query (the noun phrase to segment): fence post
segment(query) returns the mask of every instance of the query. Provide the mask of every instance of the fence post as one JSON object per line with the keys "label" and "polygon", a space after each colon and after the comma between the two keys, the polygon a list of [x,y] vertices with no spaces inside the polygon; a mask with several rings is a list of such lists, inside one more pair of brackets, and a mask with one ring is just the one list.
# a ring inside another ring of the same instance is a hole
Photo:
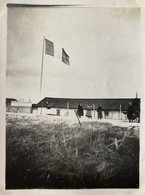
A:
{"label": "fence post", "polygon": [[66,114],[68,117],[69,113],[69,102],[67,102],[67,114]]}
{"label": "fence post", "polygon": [[93,104],[93,108],[94,114],[94,119],[96,117],[95,112],[95,104]]}
{"label": "fence post", "polygon": [[121,111],[121,103],[120,106],[120,120],[122,120]]}

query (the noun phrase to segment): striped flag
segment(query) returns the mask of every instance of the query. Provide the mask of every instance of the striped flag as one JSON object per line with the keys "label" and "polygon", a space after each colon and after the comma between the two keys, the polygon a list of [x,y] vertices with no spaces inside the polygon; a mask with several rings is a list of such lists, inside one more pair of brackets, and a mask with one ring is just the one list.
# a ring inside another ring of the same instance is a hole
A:
{"label": "striped flag", "polygon": [[68,54],[67,54],[63,48],[62,49],[62,62],[63,62],[68,65],[70,65],[69,58]]}
{"label": "striped flag", "polygon": [[45,54],[47,54],[53,56],[54,56],[54,46],[53,42],[50,41],[45,38]]}

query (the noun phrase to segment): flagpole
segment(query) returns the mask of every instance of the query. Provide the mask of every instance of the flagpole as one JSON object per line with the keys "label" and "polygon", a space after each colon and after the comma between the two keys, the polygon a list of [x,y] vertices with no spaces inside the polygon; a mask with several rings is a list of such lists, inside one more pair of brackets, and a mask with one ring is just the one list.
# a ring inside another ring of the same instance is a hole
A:
{"label": "flagpole", "polygon": [[40,85],[40,98],[41,96],[42,88],[42,84],[43,72],[43,68],[44,54],[44,48],[45,36],[43,38],[43,44],[42,53],[42,57],[41,68],[41,72]]}
{"label": "flagpole", "polygon": [[[41,97],[42,93],[41,95],[42,91],[42,86],[43,72],[43,68],[44,54],[44,49],[45,39],[45,35],[43,38],[43,42],[42,55],[41,69],[40,85],[40,99]],[[41,107],[41,115],[42,113],[42,106],[43,102],[42,100]]]}

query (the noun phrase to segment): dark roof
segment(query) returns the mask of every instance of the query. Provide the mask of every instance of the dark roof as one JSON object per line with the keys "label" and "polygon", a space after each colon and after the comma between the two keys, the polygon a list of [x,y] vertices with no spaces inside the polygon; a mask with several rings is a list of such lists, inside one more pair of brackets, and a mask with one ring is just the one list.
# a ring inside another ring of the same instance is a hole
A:
{"label": "dark roof", "polygon": [[[120,106],[121,104],[121,109],[122,111],[126,111],[128,107],[129,102],[130,102],[135,98],[125,98],[107,99],[84,99],[60,98],[53,98],[45,97],[44,99],[40,101],[37,105],[37,107],[42,107],[59,108],[67,108],[67,102],[69,102],[69,108],[72,109],[77,109],[79,102],[82,102],[83,108],[86,109],[89,103],[90,104],[95,105],[95,109],[96,108],[101,104],[103,109],[108,110],[120,110]],[[141,100],[139,99],[138,99],[139,101]]]}
{"label": "dark roof", "polygon": [[6,98],[6,105],[9,104],[13,101],[18,101],[16,99],[12,98]]}

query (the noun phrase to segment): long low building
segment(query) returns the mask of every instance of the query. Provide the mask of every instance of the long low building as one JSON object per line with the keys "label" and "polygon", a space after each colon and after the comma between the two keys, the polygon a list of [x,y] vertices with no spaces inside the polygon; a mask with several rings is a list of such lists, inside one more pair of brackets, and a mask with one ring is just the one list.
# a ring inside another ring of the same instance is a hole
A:
{"label": "long low building", "polygon": [[[129,103],[133,101],[135,99],[133,98],[126,98],[106,99],[89,99],[65,98],[55,98],[45,97],[45,98],[41,100],[38,104],[32,104],[32,113],[35,114],[42,114],[55,115],[70,116],[74,116],[75,114],[74,110],[77,110],[79,102],[82,102],[83,107],[84,111],[84,117],[86,114],[88,104],[91,104],[92,106],[92,117],[98,118],[97,117],[97,109],[100,104],[102,105],[103,111],[103,118],[118,119],[126,119],[127,117],[126,115]],[[140,105],[140,100],[139,98],[138,98],[136,98],[136,101],[138,101]]]}

